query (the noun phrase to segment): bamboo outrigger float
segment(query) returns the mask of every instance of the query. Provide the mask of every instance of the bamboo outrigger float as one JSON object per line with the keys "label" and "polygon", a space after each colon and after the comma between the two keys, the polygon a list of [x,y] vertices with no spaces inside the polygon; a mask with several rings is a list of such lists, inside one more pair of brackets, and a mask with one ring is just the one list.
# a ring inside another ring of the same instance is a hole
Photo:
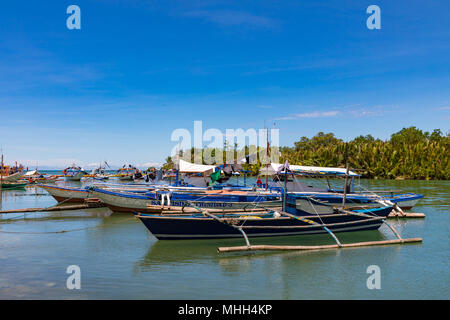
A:
{"label": "bamboo outrigger float", "polygon": [[1,214],[22,213],[41,212],[59,211],[76,210],[96,208],[101,208],[106,206],[96,199],[85,199],[84,203],[80,204],[61,205],[61,203],[56,205],[44,208],[27,208],[19,209],[1,210],[0,213]]}
{"label": "bamboo outrigger float", "polygon": [[217,250],[218,253],[231,252],[242,251],[246,251],[277,250],[279,251],[284,250],[288,250],[293,251],[320,250],[348,248],[362,247],[373,246],[390,245],[395,244],[418,243],[422,242],[422,238],[409,238],[407,239],[400,239],[379,241],[361,242],[345,244],[337,245],[338,244],[330,245],[308,246],[287,246],[265,245],[236,246],[234,247],[219,247]]}

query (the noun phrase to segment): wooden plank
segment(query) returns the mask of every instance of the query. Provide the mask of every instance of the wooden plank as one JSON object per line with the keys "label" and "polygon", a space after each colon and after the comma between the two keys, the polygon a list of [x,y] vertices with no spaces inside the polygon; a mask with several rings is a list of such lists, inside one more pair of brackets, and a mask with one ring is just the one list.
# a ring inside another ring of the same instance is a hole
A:
{"label": "wooden plank", "polygon": [[0,214],[19,213],[36,212],[43,211],[41,212],[54,211],[76,210],[82,209],[97,208],[106,206],[102,203],[95,204],[85,204],[73,205],[57,206],[46,208],[30,208],[18,209],[4,210],[0,211]]}
{"label": "wooden plank", "polygon": [[[147,209],[154,209],[156,213],[157,211],[161,211],[161,215],[162,214],[189,213],[200,213],[202,212],[193,207],[189,207],[167,206],[162,207],[158,205],[146,205]],[[270,210],[261,208],[254,208],[243,210],[245,209],[220,209],[208,208],[208,212],[213,213],[220,215],[220,214],[233,213],[240,213],[243,215],[248,215],[255,214],[266,213],[275,208],[271,208]]]}
{"label": "wooden plank", "polygon": [[218,253],[226,252],[245,251],[277,250],[283,251],[288,250],[292,251],[296,250],[299,251],[314,250],[337,249],[341,248],[364,247],[369,246],[390,245],[394,244],[415,243],[421,243],[423,238],[407,238],[409,239],[404,239],[386,240],[380,241],[358,242],[356,243],[342,244],[340,248],[337,244],[328,245],[308,246],[286,246],[264,245],[239,246],[231,247],[220,247],[217,249]]}
{"label": "wooden plank", "polygon": [[388,216],[388,218],[424,218],[427,216],[423,213],[420,213],[404,212],[404,214],[399,213],[395,212],[391,212]]}

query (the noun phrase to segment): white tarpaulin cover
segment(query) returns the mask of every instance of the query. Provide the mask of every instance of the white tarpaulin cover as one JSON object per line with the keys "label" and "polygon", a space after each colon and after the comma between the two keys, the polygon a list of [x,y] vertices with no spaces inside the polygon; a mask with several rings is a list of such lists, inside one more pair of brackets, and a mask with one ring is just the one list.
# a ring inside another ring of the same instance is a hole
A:
{"label": "white tarpaulin cover", "polygon": [[185,161],[181,159],[179,161],[179,171],[185,173],[211,173],[215,171],[216,166],[212,165],[206,165],[191,163]]}
{"label": "white tarpaulin cover", "polygon": [[[294,173],[298,173],[324,175],[337,175],[341,176],[346,174],[346,168],[325,167],[305,166],[293,165],[289,165],[289,167]],[[263,167],[259,170],[261,175],[272,175],[276,173],[282,164],[276,163],[271,163],[268,167]],[[349,171],[349,176],[360,176],[354,172]]]}

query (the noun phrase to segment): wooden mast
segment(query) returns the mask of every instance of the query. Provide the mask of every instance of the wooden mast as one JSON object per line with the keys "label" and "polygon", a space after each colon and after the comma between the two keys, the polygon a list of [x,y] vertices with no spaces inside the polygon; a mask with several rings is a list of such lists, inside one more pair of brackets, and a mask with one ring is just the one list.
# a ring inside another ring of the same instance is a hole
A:
{"label": "wooden mast", "polygon": [[344,208],[346,200],[347,190],[347,184],[349,172],[349,165],[347,162],[346,169],[345,179],[344,186],[344,193],[343,197],[342,208]]}
{"label": "wooden mast", "polygon": [[342,209],[344,209],[346,199],[347,191],[347,184],[349,173],[348,153],[348,147],[347,143],[345,143],[344,150],[344,154],[346,166],[346,170],[344,186],[344,192],[342,204]]}
{"label": "wooden mast", "polygon": [[[2,191],[3,185],[3,177],[4,161],[3,152],[2,148],[0,149],[1,155],[1,159],[0,176],[0,192]],[[0,202],[2,197],[0,195]]]}
{"label": "wooden mast", "polygon": [[[266,160],[267,162],[270,158],[269,156],[270,154],[269,150],[270,146],[269,141],[268,128],[266,128],[266,142],[267,140],[266,153],[267,158]],[[268,171],[270,164],[271,163],[267,163],[266,166],[266,190],[268,190]]]}

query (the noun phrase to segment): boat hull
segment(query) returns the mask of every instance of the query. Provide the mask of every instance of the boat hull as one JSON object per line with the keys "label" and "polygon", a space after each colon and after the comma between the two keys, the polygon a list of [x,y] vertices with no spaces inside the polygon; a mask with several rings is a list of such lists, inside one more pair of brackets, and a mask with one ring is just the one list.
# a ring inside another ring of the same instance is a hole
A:
{"label": "boat hull", "polygon": [[[407,194],[402,194],[391,196],[378,197],[373,195],[349,194],[346,197],[345,207],[351,210],[371,207],[374,208],[384,206],[380,201],[389,201],[398,205],[401,209],[406,210],[412,209],[419,200],[423,198],[423,195],[409,193]],[[324,205],[328,205],[330,207],[337,206],[341,206],[343,201],[343,194],[333,193],[295,193],[296,196],[300,196],[296,200],[296,207],[301,210],[314,214],[316,209],[316,211],[327,210]],[[288,205],[293,205],[293,200],[288,195]],[[308,199],[308,198],[314,203],[314,209]],[[316,199],[319,202],[314,202]]]}
{"label": "boat hull", "polygon": [[46,185],[37,185],[46,190],[56,201],[61,202],[76,203],[80,203],[84,202],[84,200],[88,198],[92,198],[91,193],[83,189],[71,188],[66,188],[54,186]]}
{"label": "boat hull", "polygon": [[[314,216],[319,215],[334,214],[341,206],[334,206],[330,204],[317,201],[313,199],[303,198],[298,198],[296,199],[290,199],[286,203],[286,212],[297,215],[310,215]],[[392,212],[393,208],[392,206],[382,206],[378,202],[376,206],[372,205],[362,206],[360,205],[348,206],[346,202],[345,210],[356,211],[363,213],[366,213],[379,216],[386,217]]]}
{"label": "boat hull", "polygon": [[120,175],[118,176],[119,180],[124,181],[130,181],[134,180],[133,177],[133,175],[120,176]]}
{"label": "boat hull", "polygon": [[[108,207],[113,211],[120,212],[134,212],[138,211],[147,213],[151,213],[155,212],[155,208],[162,205],[161,199],[153,199],[149,196],[137,194],[119,192],[115,192],[99,189],[94,189],[92,192],[92,196],[101,200]],[[197,207],[208,209],[221,210],[231,210],[238,209],[242,210],[255,208],[255,202],[231,202],[209,201],[205,201],[171,200],[170,207],[174,209],[176,208],[191,207],[191,204]],[[265,201],[258,204],[257,207],[278,207],[281,205],[281,201],[277,200],[275,201]],[[167,200],[165,204],[167,207]]]}
{"label": "boat hull", "polygon": [[81,179],[84,175],[84,173],[82,172],[78,172],[72,175],[64,175],[65,180],[68,181],[80,181]]}
{"label": "boat hull", "polygon": [[25,188],[28,183],[19,183],[11,182],[7,182],[5,183],[1,183],[0,188],[4,190],[15,189],[21,189]]}
{"label": "boat hull", "polygon": [[2,176],[1,179],[2,181],[7,182],[14,182],[18,180],[24,176],[24,172],[16,172],[16,173],[6,176]]}
{"label": "boat hull", "polygon": [[[159,240],[207,239],[242,238],[242,234],[236,229],[229,225],[210,218],[193,217],[172,217],[152,215],[140,215],[136,215],[152,234]],[[285,236],[319,234],[328,233],[321,225],[312,225],[306,222],[295,219],[287,218],[256,218],[254,219],[236,219],[236,225],[244,224],[248,227],[257,227],[243,229],[248,237],[262,237]],[[320,219],[308,217],[309,220],[313,220],[318,219],[318,224],[322,221],[332,232],[345,232],[369,230],[377,230],[383,222],[383,218],[366,218],[357,216],[336,214],[335,215],[323,216]]]}

